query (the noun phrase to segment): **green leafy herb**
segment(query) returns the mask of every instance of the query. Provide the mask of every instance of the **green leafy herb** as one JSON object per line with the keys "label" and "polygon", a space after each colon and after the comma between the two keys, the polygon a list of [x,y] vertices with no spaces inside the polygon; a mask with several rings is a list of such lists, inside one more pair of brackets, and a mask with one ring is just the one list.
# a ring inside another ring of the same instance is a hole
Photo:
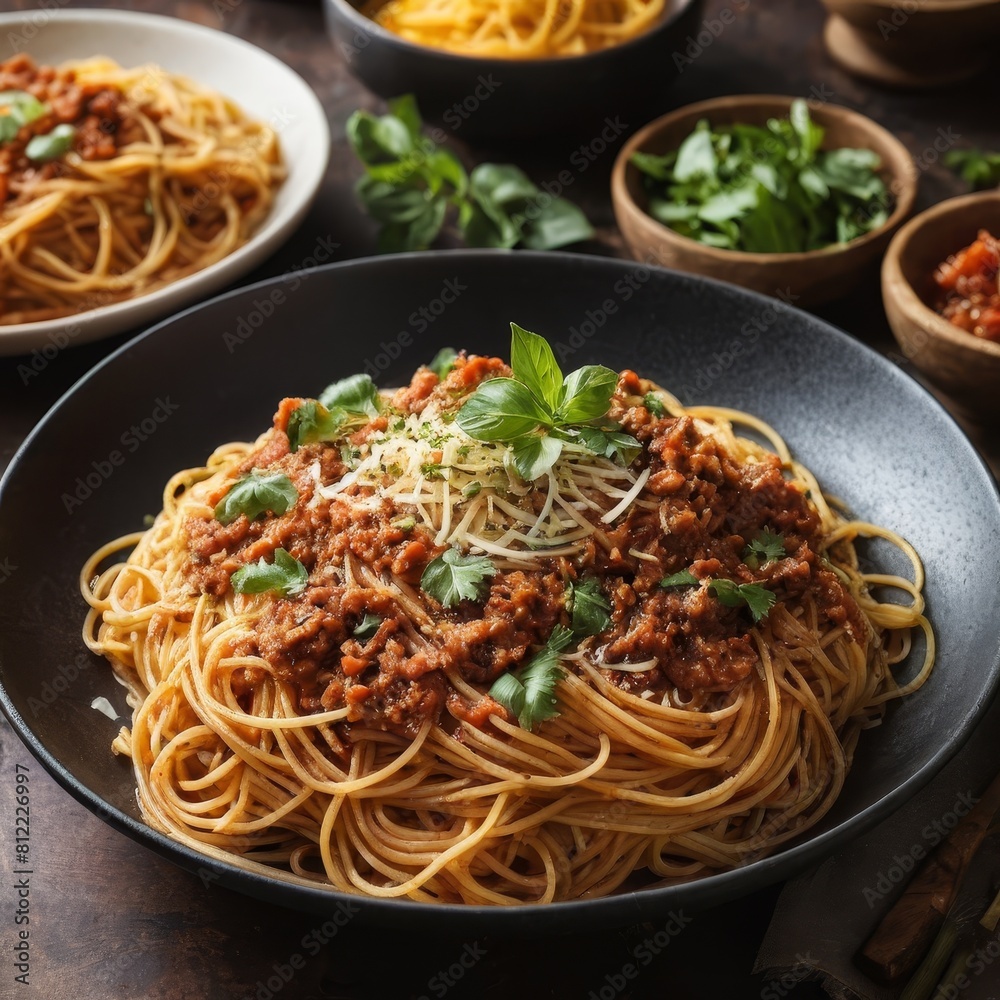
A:
{"label": "green leafy herb", "polygon": [[241,594],[254,594],[266,592],[276,592],[284,596],[293,596],[303,591],[308,580],[308,573],[304,566],[283,548],[277,548],[274,552],[273,562],[269,564],[262,556],[257,563],[250,563],[241,567],[232,574],[231,583],[235,592]]}
{"label": "green leafy herb", "polygon": [[605,631],[611,624],[611,606],[604,594],[599,581],[596,577],[589,577],[569,586],[569,600],[571,607],[571,624],[574,637],[597,635]]}
{"label": "green leafy herb", "polygon": [[750,610],[754,622],[758,622],[768,614],[775,601],[775,594],[767,588],[757,584],[738,584],[728,579],[716,579],[709,582],[708,589],[723,604],[733,607],[744,605]]}
{"label": "green leafy herb", "polygon": [[891,208],[891,196],[878,172],[881,160],[872,150],[845,148],[821,151],[824,129],[811,120],[806,102],[799,99],[792,104],[787,118],[769,120],[765,127],[737,124],[714,128],[703,119],[677,149],[662,156],[634,153],[631,162],[643,175],[650,215],[676,232],[710,246],[749,252],[802,252],[849,241],[884,224]]}
{"label": "green leafy herb", "polygon": [[439,556],[429,563],[422,574],[420,585],[424,592],[437,600],[446,608],[452,607],[464,600],[478,600],[482,595],[487,579],[495,574],[496,570],[489,557],[467,555],[454,548],[448,548]]}
{"label": "green leafy herb", "polygon": [[353,637],[360,640],[368,640],[374,636],[384,619],[377,615],[366,612],[362,620],[353,630]]}
{"label": "green leafy herb", "polygon": [[657,396],[654,392],[647,392],[643,398],[643,402],[646,408],[653,416],[660,417],[664,416],[666,412],[664,404]]}
{"label": "green leafy herb", "polygon": [[443,381],[454,367],[458,356],[457,352],[452,347],[444,347],[438,351],[427,367],[437,375],[439,379]]}
{"label": "green leafy herb", "polygon": [[356,374],[329,385],[319,397],[319,402],[329,410],[341,409],[349,413],[375,417],[379,412],[379,393],[370,376],[366,374]]}
{"label": "green leafy herb", "polygon": [[978,149],[952,150],[944,156],[944,163],[970,185],[973,190],[984,189],[1000,185],[1000,152],[983,151]]}
{"label": "green leafy herb", "polygon": [[302,445],[310,442],[335,440],[347,417],[347,413],[342,409],[331,410],[316,400],[307,400],[301,404],[290,414],[286,432],[289,439],[290,449],[293,453]]}
{"label": "green leafy herb", "polygon": [[298,492],[291,480],[284,474],[263,475],[254,470],[233,484],[215,508],[214,517],[224,525],[228,525],[244,513],[250,521],[269,511],[278,516],[284,514],[297,500]]}
{"label": "green leafy herb", "polygon": [[47,134],[35,136],[28,142],[25,148],[25,155],[30,161],[42,163],[56,159],[64,155],[71,148],[75,131],[72,125],[63,123],[58,125]]}
{"label": "green leafy herb", "polygon": [[577,440],[596,454],[608,457],[618,454],[625,464],[629,464],[641,448],[637,439],[621,432],[620,427],[612,422],[593,424],[606,416],[617,381],[616,373],[602,366],[588,365],[563,376],[551,347],[545,339],[512,323],[511,365],[514,377],[491,379],[481,384],[459,410],[455,421],[465,433],[478,440],[507,442],[510,446],[513,465],[520,476],[530,482],[549,471],[561,455],[564,440]]}
{"label": "green leafy herb", "polygon": [[[750,611],[755,623],[767,615],[775,600],[775,594],[762,585],[754,584],[739,584],[727,579],[710,579],[707,584],[707,590],[723,604],[732,607],[745,605]],[[697,585],[701,582],[687,569],[661,579],[660,586],[666,588]]]}
{"label": "green leafy herb", "polygon": [[24,91],[10,90],[0,93],[0,109],[7,109],[0,116],[0,142],[6,142],[16,137],[22,127],[44,116],[49,110],[48,106],[39,101],[35,96]]}
{"label": "green leafy herb", "polygon": [[531,249],[549,249],[592,238],[593,230],[583,213],[566,199],[550,197],[513,165],[480,164],[468,175],[458,159],[423,135],[420,114],[411,94],[389,102],[389,114],[379,117],[357,110],[347,121],[346,132],[350,145],[366,169],[355,190],[367,213],[380,224],[379,250],[383,252],[425,249],[438,237],[451,212],[468,246],[503,247],[525,246]]}
{"label": "green leafy herb", "polygon": [[786,554],[784,543],[784,536],[780,533],[774,533],[769,530],[765,529],[748,544],[743,554],[744,561],[750,568],[755,569],[761,565],[774,560],[784,558]]}
{"label": "green leafy herb", "polygon": [[558,624],[553,630],[545,646],[523,667],[516,672],[503,673],[491,687],[489,693],[492,698],[514,714],[522,728],[531,731],[541,722],[558,715],[555,689],[564,675],[564,671],[559,662],[559,656],[573,641],[573,631]]}

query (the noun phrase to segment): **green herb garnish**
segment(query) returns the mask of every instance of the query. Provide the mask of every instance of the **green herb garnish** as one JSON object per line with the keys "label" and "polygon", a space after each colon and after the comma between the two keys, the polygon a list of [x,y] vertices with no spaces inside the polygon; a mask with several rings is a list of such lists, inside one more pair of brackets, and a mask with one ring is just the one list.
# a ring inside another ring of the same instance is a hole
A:
{"label": "green herb garnish", "polygon": [[250,563],[241,567],[232,574],[231,583],[235,592],[241,594],[254,594],[273,591],[285,596],[293,596],[303,591],[308,580],[308,573],[304,566],[283,548],[277,548],[274,552],[273,562],[268,564],[262,556],[257,563]]}
{"label": "green herb garnish", "polygon": [[421,577],[420,585],[424,592],[438,601],[446,608],[450,608],[465,600],[478,600],[482,595],[487,580],[495,574],[496,570],[489,557],[464,554],[454,548],[449,548],[428,564]]}
{"label": "green herb garnish", "polygon": [[458,355],[456,351],[450,347],[444,347],[438,351],[427,367],[437,375],[439,379],[443,381],[455,366]]}
{"label": "green herb garnish", "polygon": [[370,376],[366,374],[356,374],[329,385],[320,395],[319,402],[332,411],[338,408],[352,414],[374,417],[378,415],[380,399],[378,391]]}
{"label": "green herb garnish", "polygon": [[654,392],[647,392],[643,398],[643,402],[647,410],[656,417],[661,417],[665,415],[666,409],[663,403]]}
{"label": "green herb garnish", "polygon": [[268,511],[278,516],[283,515],[298,498],[298,491],[290,479],[283,474],[264,475],[254,470],[233,484],[215,508],[214,517],[224,525],[228,525],[244,513],[251,522]]}
{"label": "green herb garnish", "polygon": [[66,124],[60,124],[47,134],[35,136],[28,142],[25,148],[25,156],[33,162],[44,163],[61,157],[71,148],[75,131],[72,125]]}
{"label": "green herb garnish", "polygon": [[517,671],[502,674],[490,688],[489,695],[515,715],[522,728],[531,731],[539,723],[557,715],[555,691],[557,684],[565,674],[559,662],[559,655],[573,642],[573,631],[558,624],[553,630],[545,646],[524,666]]}
{"label": "green herb garnish", "polygon": [[33,95],[24,91],[10,90],[0,93],[0,109],[6,108],[6,112],[0,115],[0,143],[9,141],[15,137],[23,126],[31,123],[48,113],[49,108]]}
{"label": "green herb garnish", "polygon": [[784,542],[784,536],[780,533],[774,533],[767,529],[763,529],[746,547],[743,554],[744,563],[754,570],[761,565],[774,560],[784,558],[786,554]]}
{"label": "green herb garnish", "polygon": [[602,589],[599,580],[595,577],[588,577],[574,584],[570,583],[568,589],[568,602],[571,608],[571,627],[574,637],[593,636],[604,632],[611,624],[611,606]]}
{"label": "green herb garnish", "polygon": [[610,457],[617,453],[625,463],[630,462],[641,448],[638,442],[612,422],[596,425],[587,423],[605,418],[617,381],[616,373],[602,366],[588,365],[564,376],[546,339],[512,324],[511,366],[514,377],[491,379],[481,384],[459,410],[455,423],[470,437],[485,441],[502,441],[510,444],[513,465],[521,478],[530,482],[549,471],[560,456],[564,441],[576,440],[594,453]]}
{"label": "green herb garnish", "polygon": [[973,190],[984,189],[1000,185],[1000,152],[983,151],[978,149],[969,150],[951,150],[944,156],[944,163],[970,185]]}
{"label": "green herb garnish", "polygon": [[676,150],[661,156],[636,152],[630,161],[644,175],[649,215],[681,234],[707,245],[738,251],[770,253],[811,251],[836,243],[846,243],[884,224],[891,209],[891,197],[879,173],[880,159],[873,150],[848,148],[820,151],[825,129],[812,121],[805,100],[794,100],[787,118],[768,120],[766,127],[738,124],[714,128],[704,119]]}
{"label": "green herb garnish", "polygon": [[389,114],[379,117],[358,110],[347,120],[346,137],[367,171],[355,189],[367,213],[381,225],[378,242],[380,252],[425,249],[437,238],[450,212],[454,213],[459,231],[468,246],[549,249],[592,238],[593,230],[583,213],[566,199],[549,197],[514,165],[479,164],[469,175],[456,157],[421,134],[422,121],[412,94],[389,101]]}
{"label": "green herb garnish", "polygon": [[346,410],[338,408],[332,411],[316,400],[307,400],[298,406],[289,416],[286,432],[288,436],[291,451],[296,452],[301,445],[311,442],[335,440],[347,418]]}
{"label": "green herb garnish", "polygon": [[353,637],[360,640],[367,640],[371,638],[375,635],[384,619],[382,617],[366,612],[362,620],[353,630]]}
{"label": "green herb garnish", "polygon": [[[775,601],[775,594],[762,585],[754,584],[739,584],[727,579],[710,579],[707,585],[708,591],[723,604],[732,607],[744,605],[749,609],[754,622],[758,622],[768,614]],[[660,586],[666,588],[697,585],[701,582],[687,569],[661,579]]]}

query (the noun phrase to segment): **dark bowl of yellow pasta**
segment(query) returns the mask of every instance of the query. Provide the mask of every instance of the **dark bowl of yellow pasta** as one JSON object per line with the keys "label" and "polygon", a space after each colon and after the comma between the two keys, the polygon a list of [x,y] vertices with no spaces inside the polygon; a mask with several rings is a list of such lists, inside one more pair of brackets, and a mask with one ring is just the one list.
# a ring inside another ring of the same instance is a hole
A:
{"label": "dark bowl of yellow pasta", "polygon": [[386,99],[412,92],[425,116],[461,138],[520,139],[561,136],[596,137],[612,129],[617,136],[630,131],[664,107],[669,84],[690,64],[689,44],[705,26],[701,24],[702,0],[385,0],[323,0],[331,39],[354,75],[374,93]]}

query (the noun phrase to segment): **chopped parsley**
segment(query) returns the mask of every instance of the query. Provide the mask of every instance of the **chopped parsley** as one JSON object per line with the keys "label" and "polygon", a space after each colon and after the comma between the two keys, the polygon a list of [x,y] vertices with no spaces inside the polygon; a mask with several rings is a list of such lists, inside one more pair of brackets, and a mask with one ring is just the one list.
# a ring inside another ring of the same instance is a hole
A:
{"label": "chopped parsley", "polygon": [[[767,616],[776,599],[775,594],[767,588],[758,584],[738,584],[731,580],[722,578],[708,580],[707,590],[723,604],[730,607],[747,606],[755,624]],[[660,586],[666,588],[697,585],[701,582],[688,569],[666,577],[660,581]]]}
{"label": "chopped parsley", "polygon": [[643,399],[643,404],[650,413],[657,417],[661,417],[666,414],[666,409],[663,403],[655,393],[651,391],[646,393]]}
{"label": "chopped parsley", "polygon": [[360,640],[367,640],[371,638],[375,635],[384,619],[377,615],[366,612],[362,620],[353,630],[353,637]]}
{"label": "chopped parsley", "polygon": [[442,382],[455,366],[458,355],[456,351],[450,347],[444,347],[438,351],[432,360],[428,363],[427,367],[437,375]]}
{"label": "chopped parsley", "polygon": [[785,557],[786,553],[784,542],[784,536],[780,533],[774,533],[765,528],[748,544],[743,554],[744,561],[750,568],[755,569],[762,565]]}
{"label": "chopped parsley", "polygon": [[571,608],[571,622],[572,632],[575,637],[593,636],[604,632],[611,624],[611,606],[604,594],[599,580],[595,577],[587,577],[575,584],[570,583],[568,590],[568,602]]}
{"label": "chopped parsley", "polygon": [[559,655],[572,643],[574,636],[573,631],[557,624],[543,648],[530,661],[517,671],[502,674],[490,688],[489,695],[516,716],[521,728],[531,731],[541,722],[558,715],[555,689],[565,672],[559,662]]}

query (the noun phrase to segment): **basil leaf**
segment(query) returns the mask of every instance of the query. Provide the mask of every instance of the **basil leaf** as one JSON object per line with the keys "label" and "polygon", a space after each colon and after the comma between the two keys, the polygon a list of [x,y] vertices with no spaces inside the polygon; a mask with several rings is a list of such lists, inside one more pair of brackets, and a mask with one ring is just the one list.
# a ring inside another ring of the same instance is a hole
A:
{"label": "basil leaf", "polygon": [[360,640],[367,640],[371,638],[375,635],[384,619],[382,617],[366,612],[361,622],[353,629],[353,637]]}
{"label": "basil leaf", "polygon": [[523,328],[512,322],[511,365],[514,377],[528,387],[552,412],[559,406],[563,375],[550,345],[546,339]]}
{"label": "basil leaf", "polygon": [[664,588],[698,585],[700,581],[688,570],[683,570],[663,578],[660,582],[660,586]]}
{"label": "basil leaf", "polygon": [[399,120],[404,126],[415,143],[419,141],[423,124],[415,98],[413,94],[405,94],[388,101],[389,114]]}
{"label": "basil leaf", "polygon": [[376,417],[380,411],[379,405],[380,399],[378,391],[371,377],[366,374],[356,374],[331,384],[320,395],[319,402],[329,410],[339,408],[350,413]]}
{"label": "basil leaf", "polygon": [[526,694],[525,687],[513,672],[505,672],[498,677],[489,690],[489,696],[498,703],[510,711],[515,717],[519,718],[524,710]]}
{"label": "basil leaf", "polygon": [[33,122],[47,114],[49,110],[48,105],[41,102],[33,95],[25,91],[16,90],[0,91],[0,107],[8,107],[8,112],[1,120],[10,119],[19,127]]}
{"label": "basil leaf", "polygon": [[298,499],[298,491],[288,476],[280,473],[265,476],[255,470],[235,482],[214,509],[214,518],[224,525],[230,524],[244,513],[251,522],[268,511],[277,516],[283,515]]}
{"label": "basil leaf", "polygon": [[755,623],[767,616],[776,599],[775,593],[762,586],[755,584],[737,584],[733,581],[725,579],[716,579],[709,582],[708,589],[724,605],[733,607],[744,605],[748,607]]}
{"label": "basil leaf", "polygon": [[346,412],[340,409],[330,410],[321,403],[313,400],[306,400],[290,414],[286,432],[289,439],[290,449],[294,454],[302,444],[311,442],[335,440],[347,418]]}
{"label": "basil leaf", "polygon": [[285,596],[295,596],[304,590],[308,580],[308,573],[304,566],[283,548],[277,548],[274,552],[273,562],[269,565],[262,556],[257,563],[249,563],[241,567],[232,574],[230,582],[235,592],[241,594],[254,594],[266,592],[275,592]]}
{"label": "basil leaf", "polygon": [[469,436],[483,441],[510,440],[522,436],[549,422],[550,416],[526,386],[520,382],[507,377],[484,381],[462,406],[456,417],[456,424]]}
{"label": "basil leaf", "polygon": [[439,379],[443,381],[454,368],[458,355],[456,351],[450,347],[444,347],[439,350],[432,360],[428,363],[427,367],[437,375]]}
{"label": "basil leaf", "polygon": [[701,120],[693,132],[683,141],[678,149],[673,174],[675,180],[683,182],[701,176],[716,177],[717,160],[712,142],[712,135],[707,120]]}
{"label": "basil leaf", "polygon": [[70,150],[75,132],[73,126],[68,124],[59,124],[49,133],[33,137],[25,147],[25,157],[34,162],[47,162],[62,156]]}
{"label": "basil leaf", "polygon": [[589,577],[569,586],[569,596],[572,612],[571,625],[574,636],[593,636],[604,632],[611,624],[611,606],[603,591],[599,580],[595,577]]}
{"label": "basil leaf", "polygon": [[521,230],[521,244],[528,249],[539,250],[549,250],[592,239],[596,233],[582,210],[568,200],[561,198],[555,198],[545,205],[539,207],[534,217],[525,217]]}
{"label": "basil leaf", "polygon": [[581,443],[595,454],[612,459],[617,454],[622,464],[627,466],[631,464],[641,451],[641,444],[636,438],[623,432],[594,427],[585,426],[578,429],[578,437]]}
{"label": "basil leaf", "polygon": [[580,423],[599,418],[607,413],[618,378],[616,373],[605,367],[597,365],[587,365],[567,375],[563,383],[560,403],[556,413],[557,421],[570,424]]}
{"label": "basil leaf", "polygon": [[437,600],[446,608],[450,608],[465,600],[477,600],[482,596],[487,580],[495,574],[496,570],[489,558],[485,556],[464,555],[455,548],[449,548],[428,564],[421,577],[420,585],[424,592]]}
{"label": "basil leaf", "polygon": [[531,482],[548,473],[562,453],[562,441],[548,435],[528,434],[511,441],[511,447],[513,464],[520,477],[527,482]]}
{"label": "basil leaf", "polygon": [[467,210],[460,213],[459,226],[464,240],[468,246],[495,249],[509,249],[515,247],[520,237],[520,232],[507,215],[502,215],[502,224],[493,219],[478,205],[469,205]]}

